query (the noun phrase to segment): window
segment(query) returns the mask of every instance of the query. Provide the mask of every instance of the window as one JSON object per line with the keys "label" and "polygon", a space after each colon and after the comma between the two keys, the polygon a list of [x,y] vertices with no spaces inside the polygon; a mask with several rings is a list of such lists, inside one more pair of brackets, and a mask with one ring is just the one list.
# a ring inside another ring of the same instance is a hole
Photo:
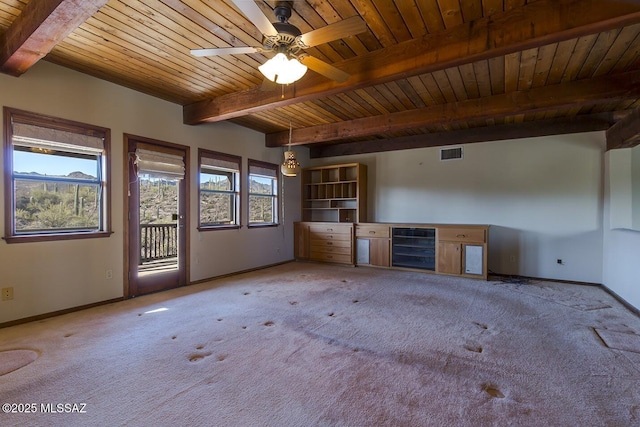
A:
{"label": "window", "polygon": [[250,159],[248,163],[249,171],[249,226],[257,226],[278,225],[278,201],[277,197],[278,169],[278,165],[252,160]]}
{"label": "window", "polygon": [[5,241],[12,242],[98,237],[107,237],[110,233],[110,222],[108,214],[109,191],[107,186],[110,130],[103,128],[12,109],[5,107]]}
{"label": "window", "polygon": [[241,162],[241,157],[200,149],[199,151],[199,229],[235,228],[240,226],[239,219],[239,181]]}

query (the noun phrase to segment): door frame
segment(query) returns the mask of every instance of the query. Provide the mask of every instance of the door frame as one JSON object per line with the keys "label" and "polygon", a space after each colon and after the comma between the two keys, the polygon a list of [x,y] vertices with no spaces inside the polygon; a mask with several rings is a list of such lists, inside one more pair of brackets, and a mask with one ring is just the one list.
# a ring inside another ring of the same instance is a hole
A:
{"label": "door frame", "polygon": [[190,147],[183,145],[125,133],[123,139],[124,145],[123,174],[124,178],[123,185],[123,222],[124,226],[123,247],[124,267],[123,276],[123,294],[124,298],[132,298],[131,289],[130,248],[129,241],[132,230],[129,218],[130,207],[129,186],[137,183],[137,178],[130,173],[130,165],[133,160],[129,151],[130,144],[139,142],[146,144],[154,145],[160,148],[164,147],[175,150],[179,150],[184,152],[185,175],[184,176],[185,192],[184,199],[184,248],[179,248],[179,258],[184,259],[184,283],[180,283],[178,286],[186,285],[190,283],[190,176]]}

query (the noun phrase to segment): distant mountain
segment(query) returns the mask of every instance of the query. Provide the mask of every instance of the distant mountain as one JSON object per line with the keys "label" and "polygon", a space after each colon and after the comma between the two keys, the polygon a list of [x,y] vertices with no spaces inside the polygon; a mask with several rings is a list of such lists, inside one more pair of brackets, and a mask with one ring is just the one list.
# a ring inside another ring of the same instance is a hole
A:
{"label": "distant mountain", "polygon": [[40,176],[59,177],[63,178],[82,179],[92,180],[95,179],[95,176],[89,175],[79,171],[75,171],[65,175],[46,175],[36,172],[16,172],[19,174],[23,175]]}

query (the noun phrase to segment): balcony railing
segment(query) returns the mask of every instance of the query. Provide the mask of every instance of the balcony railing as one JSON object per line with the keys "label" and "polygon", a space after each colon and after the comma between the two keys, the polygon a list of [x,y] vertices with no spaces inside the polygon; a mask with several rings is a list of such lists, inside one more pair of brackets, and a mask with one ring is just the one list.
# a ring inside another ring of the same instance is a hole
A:
{"label": "balcony railing", "polygon": [[141,251],[139,264],[160,260],[177,257],[178,243],[177,228],[177,224],[140,224],[140,237],[141,235],[140,247]]}

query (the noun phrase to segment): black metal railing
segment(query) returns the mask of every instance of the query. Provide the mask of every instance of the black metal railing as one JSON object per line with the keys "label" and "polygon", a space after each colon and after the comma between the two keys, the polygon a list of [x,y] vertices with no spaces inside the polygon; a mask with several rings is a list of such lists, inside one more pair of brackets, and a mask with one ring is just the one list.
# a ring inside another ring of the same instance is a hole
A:
{"label": "black metal railing", "polygon": [[140,245],[141,252],[140,257],[140,265],[147,262],[177,257],[178,242],[177,229],[177,224],[140,224],[140,234],[141,238]]}

